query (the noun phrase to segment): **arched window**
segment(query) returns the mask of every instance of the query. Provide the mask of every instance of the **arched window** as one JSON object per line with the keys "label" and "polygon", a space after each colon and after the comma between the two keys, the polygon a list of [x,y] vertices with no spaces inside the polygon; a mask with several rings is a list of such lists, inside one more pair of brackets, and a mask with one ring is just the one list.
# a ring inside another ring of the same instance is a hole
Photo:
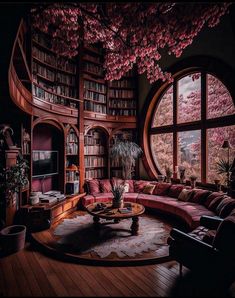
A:
{"label": "arched window", "polygon": [[[233,100],[229,91],[220,79],[213,74],[203,71],[194,71],[175,78],[174,83],[167,87],[155,101],[155,105],[150,122],[149,149],[153,164],[157,173],[165,174],[165,168],[169,166],[173,172],[176,166],[183,165],[186,169],[186,178],[193,174],[198,177],[198,181],[207,182],[214,182],[215,179],[220,179],[224,184],[226,176],[217,174],[217,167],[216,163],[221,159],[227,160],[228,157],[226,149],[221,148],[224,140],[229,140],[235,149],[235,109]],[[234,157],[234,151],[231,151],[230,158],[231,163]]]}

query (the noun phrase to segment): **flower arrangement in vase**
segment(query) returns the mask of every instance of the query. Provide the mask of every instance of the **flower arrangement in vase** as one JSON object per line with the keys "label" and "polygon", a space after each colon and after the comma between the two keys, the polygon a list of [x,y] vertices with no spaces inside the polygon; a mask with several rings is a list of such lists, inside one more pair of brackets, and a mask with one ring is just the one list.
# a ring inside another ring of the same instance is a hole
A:
{"label": "flower arrangement in vase", "polygon": [[123,205],[123,194],[125,191],[125,185],[123,184],[119,184],[115,183],[113,186],[111,191],[114,197],[113,198],[112,207],[115,208],[121,208]]}

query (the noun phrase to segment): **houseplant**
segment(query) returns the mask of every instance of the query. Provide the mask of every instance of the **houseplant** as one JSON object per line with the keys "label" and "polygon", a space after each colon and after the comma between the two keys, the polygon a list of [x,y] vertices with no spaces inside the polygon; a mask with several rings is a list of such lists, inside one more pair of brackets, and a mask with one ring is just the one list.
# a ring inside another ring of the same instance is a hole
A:
{"label": "houseplant", "polygon": [[169,168],[171,167],[166,166],[165,168],[166,178],[166,182],[169,182],[167,183],[171,182],[171,178],[173,173],[171,169]]}
{"label": "houseplant", "polygon": [[123,203],[123,194],[125,190],[125,184],[119,184],[115,183],[113,186],[111,192],[112,190],[113,197],[114,195],[112,207],[114,208],[118,208],[122,207]]}
{"label": "houseplant", "polygon": [[225,180],[228,188],[229,190],[230,182],[230,174],[232,171],[232,163],[229,161],[227,161],[222,158],[223,159],[220,159],[217,163],[216,161],[217,170],[217,174],[219,174],[226,175],[226,176]]}
{"label": "houseplant", "polygon": [[135,165],[135,161],[142,153],[143,152],[141,148],[135,143],[127,140],[123,141],[121,141],[117,140],[111,149],[110,153],[110,157],[121,162],[122,170],[122,178],[125,179],[131,179],[132,177],[132,169]]}
{"label": "houseplant", "polygon": [[192,174],[192,175],[189,176],[190,182],[192,188],[195,188],[196,184],[196,181],[198,177],[197,176]]}

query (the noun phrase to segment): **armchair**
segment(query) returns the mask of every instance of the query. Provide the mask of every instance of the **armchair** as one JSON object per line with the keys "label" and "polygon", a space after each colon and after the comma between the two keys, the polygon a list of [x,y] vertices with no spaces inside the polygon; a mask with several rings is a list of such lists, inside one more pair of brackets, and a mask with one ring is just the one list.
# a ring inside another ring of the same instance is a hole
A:
{"label": "armchair", "polygon": [[168,240],[170,257],[180,263],[180,277],[182,274],[182,265],[194,271],[205,272],[222,276],[230,279],[234,278],[235,266],[235,210],[229,216],[224,219],[218,217],[202,216],[200,220],[200,226],[191,232],[187,233],[175,228],[172,229]]}

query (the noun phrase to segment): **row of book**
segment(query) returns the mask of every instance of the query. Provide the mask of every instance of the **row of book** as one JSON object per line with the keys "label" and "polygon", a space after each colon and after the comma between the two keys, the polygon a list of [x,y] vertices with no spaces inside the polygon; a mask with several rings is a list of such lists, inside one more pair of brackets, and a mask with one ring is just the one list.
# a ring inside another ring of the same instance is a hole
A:
{"label": "row of book", "polygon": [[122,175],[122,170],[112,169],[111,170],[111,176],[114,177],[120,177],[121,179]]}
{"label": "row of book", "polygon": [[109,92],[110,97],[119,98],[134,98],[134,91],[132,90],[128,90],[114,89],[110,89]]}
{"label": "row of book", "polygon": [[112,159],[111,162],[111,167],[120,167],[121,165],[119,160],[118,159],[116,160],[117,159]]}
{"label": "row of book", "polygon": [[85,156],[84,163],[85,161],[85,167],[94,167],[105,166],[106,164],[106,159],[104,157],[96,156]]}
{"label": "row of book", "polygon": [[96,92],[100,92],[105,93],[106,91],[106,86],[103,84],[96,82],[92,81],[84,80],[84,89],[87,89],[92,90]]}
{"label": "row of book", "polygon": [[85,174],[85,179],[96,178],[104,178],[106,175],[106,170],[101,168],[99,169],[86,169]]}
{"label": "row of book", "polygon": [[88,111],[92,111],[94,112],[106,114],[107,113],[107,109],[105,105],[98,104],[91,101],[84,101],[84,109]]}
{"label": "row of book", "polygon": [[84,65],[84,70],[90,72],[91,72],[97,75],[102,76],[103,76],[104,72],[102,67],[89,62],[85,62]]}
{"label": "row of book", "polygon": [[104,94],[99,93],[85,89],[84,92],[84,99],[91,100],[100,101],[98,102],[106,103],[106,95]]}
{"label": "row of book", "polygon": [[66,182],[71,182],[78,181],[79,179],[79,173],[76,171],[66,171]]}
{"label": "row of book", "polygon": [[67,143],[66,146],[66,154],[78,154],[78,144],[74,142],[75,143]]}
{"label": "row of book", "polygon": [[36,78],[34,77],[33,79],[35,83],[39,85],[43,88],[46,89],[47,92],[51,92],[68,97],[76,98],[77,94],[77,92],[76,88],[72,88],[67,86],[61,85],[59,85],[55,83],[50,84],[43,81],[37,77]]}
{"label": "row of book", "polygon": [[[54,55],[56,54],[51,53],[47,53],[41,50],[35,46],[33,46],[32,50],[33,56],[41,61],[49,64],[52,66],[62,70],[63,71],[69,72],[75,75],[76,73],[76,64],[71,62],[67,59],[60,57],[59,58]],[[34,38],[32,39],[36,41],[36,42],[45,47],[50,48],[50,46],[47,46],[46,43],[43,38],[39,40],[37,40]]]}
{"label": "row of book", "polygon": [[124,110],[120,109],[118,110],[114,109],[110,109],[109,112],[110,115],[117,116],[136,116],[136,110],[133,109],[129,110]]}
{"label": "row of book", "polygon": [[66,140],[67,138],[67,142],[78,142],[78,138],[74,130],[70,130],[69,135],[68,133]]}
{"label": "row of book", "polygon": [[100,64],[102,63],[101,58],[103,57],[99,56],[96,56],[90,55],[86,53],[85,53],[83,57],[84,60],[92,61],[92,62]]}
{"label": "row of book", "polygon": [[54,94],[50,93],[39,87],[33,84],[32,86],[32,90],[33,96],[54,104],[58,104],[71,107],[71,108],[75,108],[78,109],[78,105],[77,103]]}
{"label": "row of book", "polygon": [[33,74],[35,75],[39,75],[44,76],[42,77],[49,79],[47,80],[55,81],[55,72],[51,70],[50,69],[40,65],[34,62],[33,63]]}
{"label": "row of book", "polygon": [[118,88],[134,88],[133,83],[132,81],[128,80],[118,80],[116,81],[111,81],[110,83],[110,87],[113,88],[117,87]]}
{"label": "row of book", "polygon": [[105,150],[104,146],[100,145],[94,145],[90,146],[92,145],[87,146],[86,142],[84,148],[84,153],[85,155],[100,154],[105,154]]}
{"label": "row of book", "polygon": [[109,100],[109,107],[112,108],[136,108],[136,101],[134,100],[121,100],[111,99],[113,100]]}

